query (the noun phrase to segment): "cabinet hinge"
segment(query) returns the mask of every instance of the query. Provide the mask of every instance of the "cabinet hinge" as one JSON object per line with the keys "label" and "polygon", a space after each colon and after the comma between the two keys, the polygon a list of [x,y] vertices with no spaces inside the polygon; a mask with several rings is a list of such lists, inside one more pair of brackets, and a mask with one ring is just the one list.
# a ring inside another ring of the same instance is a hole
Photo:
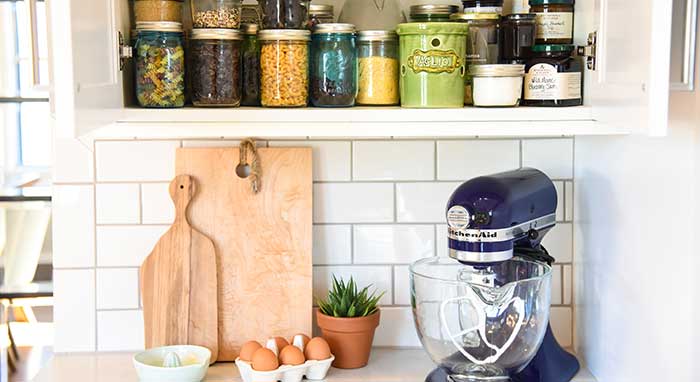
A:
{"label": "cabinet hinge", "polygon": [[133,54],[132,47],[125,43],[122,33],[118,31],[118,39],[119,47],[118,45],[119,67],[120,71],[122,71],[127,61],[131,58]]}
{"label": "cabinet hinge", "polygon": [[588,70],[596,70],[596,58],[597,36],[597,32],[593,32],[588,35],[587,45],[577,47],[577,56],[585,57]]}

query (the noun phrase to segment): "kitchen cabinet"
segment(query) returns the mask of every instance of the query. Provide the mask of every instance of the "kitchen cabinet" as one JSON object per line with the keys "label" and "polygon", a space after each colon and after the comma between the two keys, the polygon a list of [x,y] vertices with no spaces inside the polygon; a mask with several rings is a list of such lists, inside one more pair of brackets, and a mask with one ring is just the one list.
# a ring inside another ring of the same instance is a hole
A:
{"label": "kitchen cabinet", "polygon": [[502,136],[557,136],[634,134],[664,135],[667,129],[671,8],[668,2],[659,0],[633,1],[594,0],[577,2],[575,17],[575,42],[581,46],[591,43],[588,51],[590,64],[584,75],[584,106],[568,108],[462,109],[409,110],[396,107],[323,110],[309,108],[292,110],[266,109],[216,109],[144,110],[135,107],[131,96],[130,76],[120,69],[120,42],[128,37],[130,24],[127,0],[53,0],[50,5],[54,73],[62,73],[54,79],[57,135],[61,137],[78,137],[82,140],[175,137],[199,138],[256,136],[261,137],[447,137]]}

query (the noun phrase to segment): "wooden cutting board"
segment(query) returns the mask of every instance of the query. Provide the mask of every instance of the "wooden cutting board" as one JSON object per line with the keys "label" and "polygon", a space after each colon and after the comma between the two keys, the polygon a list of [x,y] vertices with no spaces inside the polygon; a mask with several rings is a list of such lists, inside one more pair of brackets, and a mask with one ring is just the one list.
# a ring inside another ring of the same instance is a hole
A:
{"label": "wooden cutting board", "polygon": [[152,251],[144,261],[140,270],[140,278],[144,318],[146,348],[169,345],[188,344],[204,346],[212,351],[212,362],[216,361],[218,350],[217,293],[217,277],[216,256],[213,242],[190,225],[186,215],[188,206],[196,193],[196,184],[190,176],[180,174],[171,182],[169,190],[175,205],[176,215],[175,220],[170,228],[159,240]]}
{"label": "wooden cutting board", "polygon": [[236,168],[240,162],[238,148],[179,148],[176,155],[176,172],[190,174],[197,180],[201,190],[190,210],[190,222],[214,241],[218,257],[219,361],[235,361],[243,342],[254,339],[262,343],[270,336],[289,337],[297,333],[311,334],[312,321],[312,157],[310,148],[258,148],[262,173],[259,193],[253,193],[250,180],[236,175]]}

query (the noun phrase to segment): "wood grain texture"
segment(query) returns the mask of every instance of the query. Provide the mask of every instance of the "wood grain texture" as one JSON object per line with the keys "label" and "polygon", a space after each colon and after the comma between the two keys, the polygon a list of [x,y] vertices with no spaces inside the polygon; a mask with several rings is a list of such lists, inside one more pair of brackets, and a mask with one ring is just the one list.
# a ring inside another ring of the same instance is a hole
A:
{"label": "wood grain texture", "polygon": [[262,168],[261,191],[257,194],[252,193],[250,180],[239,178],[234,170],[239,163],[239,148],[182,148],[177,150],[176,172],[191,174],[197,181],[201,190],[190,211],[190,222],[214,241],[218,256],[219,328],[219,360],[232,361],[237,357],[242,343],[252,339],[262,342],[269,336],[282,336],[287,338],[296,333],[312,334],[312,157],[310,148],[258,148]]}
{"label": "wood grain texture", "polygon": [[186,216],[188,206],[196,193],[196,184],[190,176],[180,174],[171,182],[169,190],[175,205],[176,215],[174,222],[170,228],[160,239],[142,265],[140,271],[141,288],[144,317],[146,348],[169,345],[184,344],[200,345],[209,348],[212,352],[212,363],[218,353],[218,324],[217,269],[215,248],[213,242],[200,232],[192,228]]}

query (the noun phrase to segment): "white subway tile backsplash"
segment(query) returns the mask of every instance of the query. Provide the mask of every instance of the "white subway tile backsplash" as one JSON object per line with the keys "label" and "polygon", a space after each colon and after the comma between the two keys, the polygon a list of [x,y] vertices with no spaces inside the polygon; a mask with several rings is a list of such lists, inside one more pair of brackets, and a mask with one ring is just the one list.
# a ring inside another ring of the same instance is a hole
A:
{"label": "white subway tile backsplash", "polygon": [[557,221],[564,221],[565,217],[564,214],[565,206],[564,187],[564,183],[558,181],[553,183],[556,189],[557,197],[556,220]]}
{"label": "white subway tile backsplash", "polygon": [[313,225],[313,264],[318,265],[339,265],[352,263],[352,233],[350,225]]}
{"label": "white subway tile backsplash", "polygon": [[417,335],[412,315],[412,311],[410,307],[382,307],[379,327],[376,329],[373,346],[410,347],[420,347],[421,345]]}
{"label": "white subway tile backsplash", "polygon": [[97,330],[98,351],[134,351],[143,350],[145,345],[143,314],[141,310],[126,310],[122,311],[99,311],[97,314]]}
{"label": "white subway tile backsplash", "polygon": [[520,168],[520,142],[515,140],[465,140],[463,141],[438,141],[437,146],[438,170],[437,179],[442,180],[468,180],[474,177]]}
{"label": "white subway tile backsplash", "polygon": [[175,161],[175,151],[180,145],[180,141],[134,141],[124,142],[106,141],[108,142],[96,142],[97,176],[97,181],[169,181],[174,177]]}
{"label": "white subway tile backsplash", "polygon": [[436,226],[436,241],[437,247],[436,251],[438,256],[447,257],[449,254],[447,226],[446,224],[440,224]]}
{"label": "white subway tile backsplash", "polygon": [[572,347],[572,308],[568,307],[552,307],[550,310],[550,323],[554,336],[562,347]]}
{"label": "white subway tile backsplash", "polygon": [[97,284],[97,309],[134,309],[139,307],[139,298],[138,281],[139,283],[138,269],[134,268],[118,269],[120,268],[103,268],[97,270],[96,280]]}
{"label": "white subway tile backsplash", "polygon": [[314,266],[313,273],[313,285],[314,301],[318,298],[326,299],[328,290],[332,285],[332,276],[335,275],[338,279],[342,278],[347,282],[352,277],[360,289],[371,284],[370,291],[386,292],[380,301],[380,305],[391,305],[393,296],[392,293],[392,271],[391,266],[358,266]]}
{"label": "white subway tile backsplash", "polygon": [[175,213],[174,204],[169,193],[169,183],[145,183],[141,185],[141,200],[142,220],[143,224],[170,224],[174,221]]}
{"label": "white subway tile backsplash", "polygon": [[523,167],[535,167],[547,174],[550,178],[557,179],[568,179],[573,178],[573,139],[565,138],[562,139],[523,140],[522,145]]}
{"label": "white subway tile backsplash", "polygon": [[52,216],[53,264],[55,268],[86,267],[95,266],[95,245],[94,224],[95,220],[94,197],[94,190],[92,185],[53,185]]}
{"label": "white subway tile backsplash", "polygon": [[555,265],[552,267],[551,286],[551,305],[562,305],[562,275],[561,271],[562,271],[561,265]]}
{"label": "white subway tile backsplash", "polygon": [[573,205],[574,189],[573,182],[567,181],[565,184],[565,194],[564,198],[565,202],[565,221],[573,221]]}
{"label": "white subway tile backsplash", "polygon": [[422,182],[424,183],[400,183],[396,185],[397,221],[402,222],[431,223],[441,223],[445,222],[445,208],[448,198],[461,183],[457,182],[433,183]]}
{"label": "white subway tile backsplash", "polygon": [[410,281],[409,266],[394,266],[394,305],[410,305],[410,298],[411,294],[410,287]]}
{"label": "white subway tile backsplash", "polygon": [[142,262],[152,250],[158,240],[167,230],[170,226],[154,226],[103,226],[97,227],[97,265],[101,267],[110,266],[122,267],[135,266],[140,266]]}
{"label": "white subway tile backsplash", "polygon": [[354,243],[354,264],[406,264],[423,257],[434,256],[435,241],[434,225],[355,225],[353,237]]}
{"label": "white subway tile backsplash", "polygon": [[314,223],[365,223],[392,222],[394,215],[394,204],[393,185],[386,183],[323,183],[314,185],[313,201],[314,207]]}
{"label": "white subway tile backsplash", "polygon": [[53,146],[54,159],[52,165],[52,171],[54,183],[71,183],[92,182],[94,179],[93,151],[77,139],[56,137],[54,140],[54,148]]}
{"label": "white subway tile backsplash", "polygon": [[572,304],[572,296],[573,292],[572,291],[573,280],[572,265],[563,265],[563,304],[568,305]]}
{"label": "white subway tile backsplash", "polygon": [[95,185],[96,201],[97,224],[138,224],[140,219],[139,202],[139,188],[138,184],[99,184]]}
{"label": "white subway tile backsplash", "polygon": [[91,269],[67,270],[56,269],[53,274],[54,292],[54,347],[56,352],[88,352],[95,351],[96,346],[95,341],[96,334],[95,321],[95,271]]}
{"label": "white subway tile backsplash", "polygon": [[353,145],[353,180],[434,180],[434,151],[435,143],[431,141],[355,141]]}
{"label": "white subway tile backsplash", "polygon": [[543,239],[542,243],[548,251],[550,255],[554,257],[558,263],[571,263],[572,261],[573,246],[572,235],[572,223],[559,223],[549,231]]}
{"label": "white subway tile backsplash", "polygon": [[311,147],[313,160],[313,181],[349,181],[351,177],[351,143],[344,141],[269,141],[269,147]]}

